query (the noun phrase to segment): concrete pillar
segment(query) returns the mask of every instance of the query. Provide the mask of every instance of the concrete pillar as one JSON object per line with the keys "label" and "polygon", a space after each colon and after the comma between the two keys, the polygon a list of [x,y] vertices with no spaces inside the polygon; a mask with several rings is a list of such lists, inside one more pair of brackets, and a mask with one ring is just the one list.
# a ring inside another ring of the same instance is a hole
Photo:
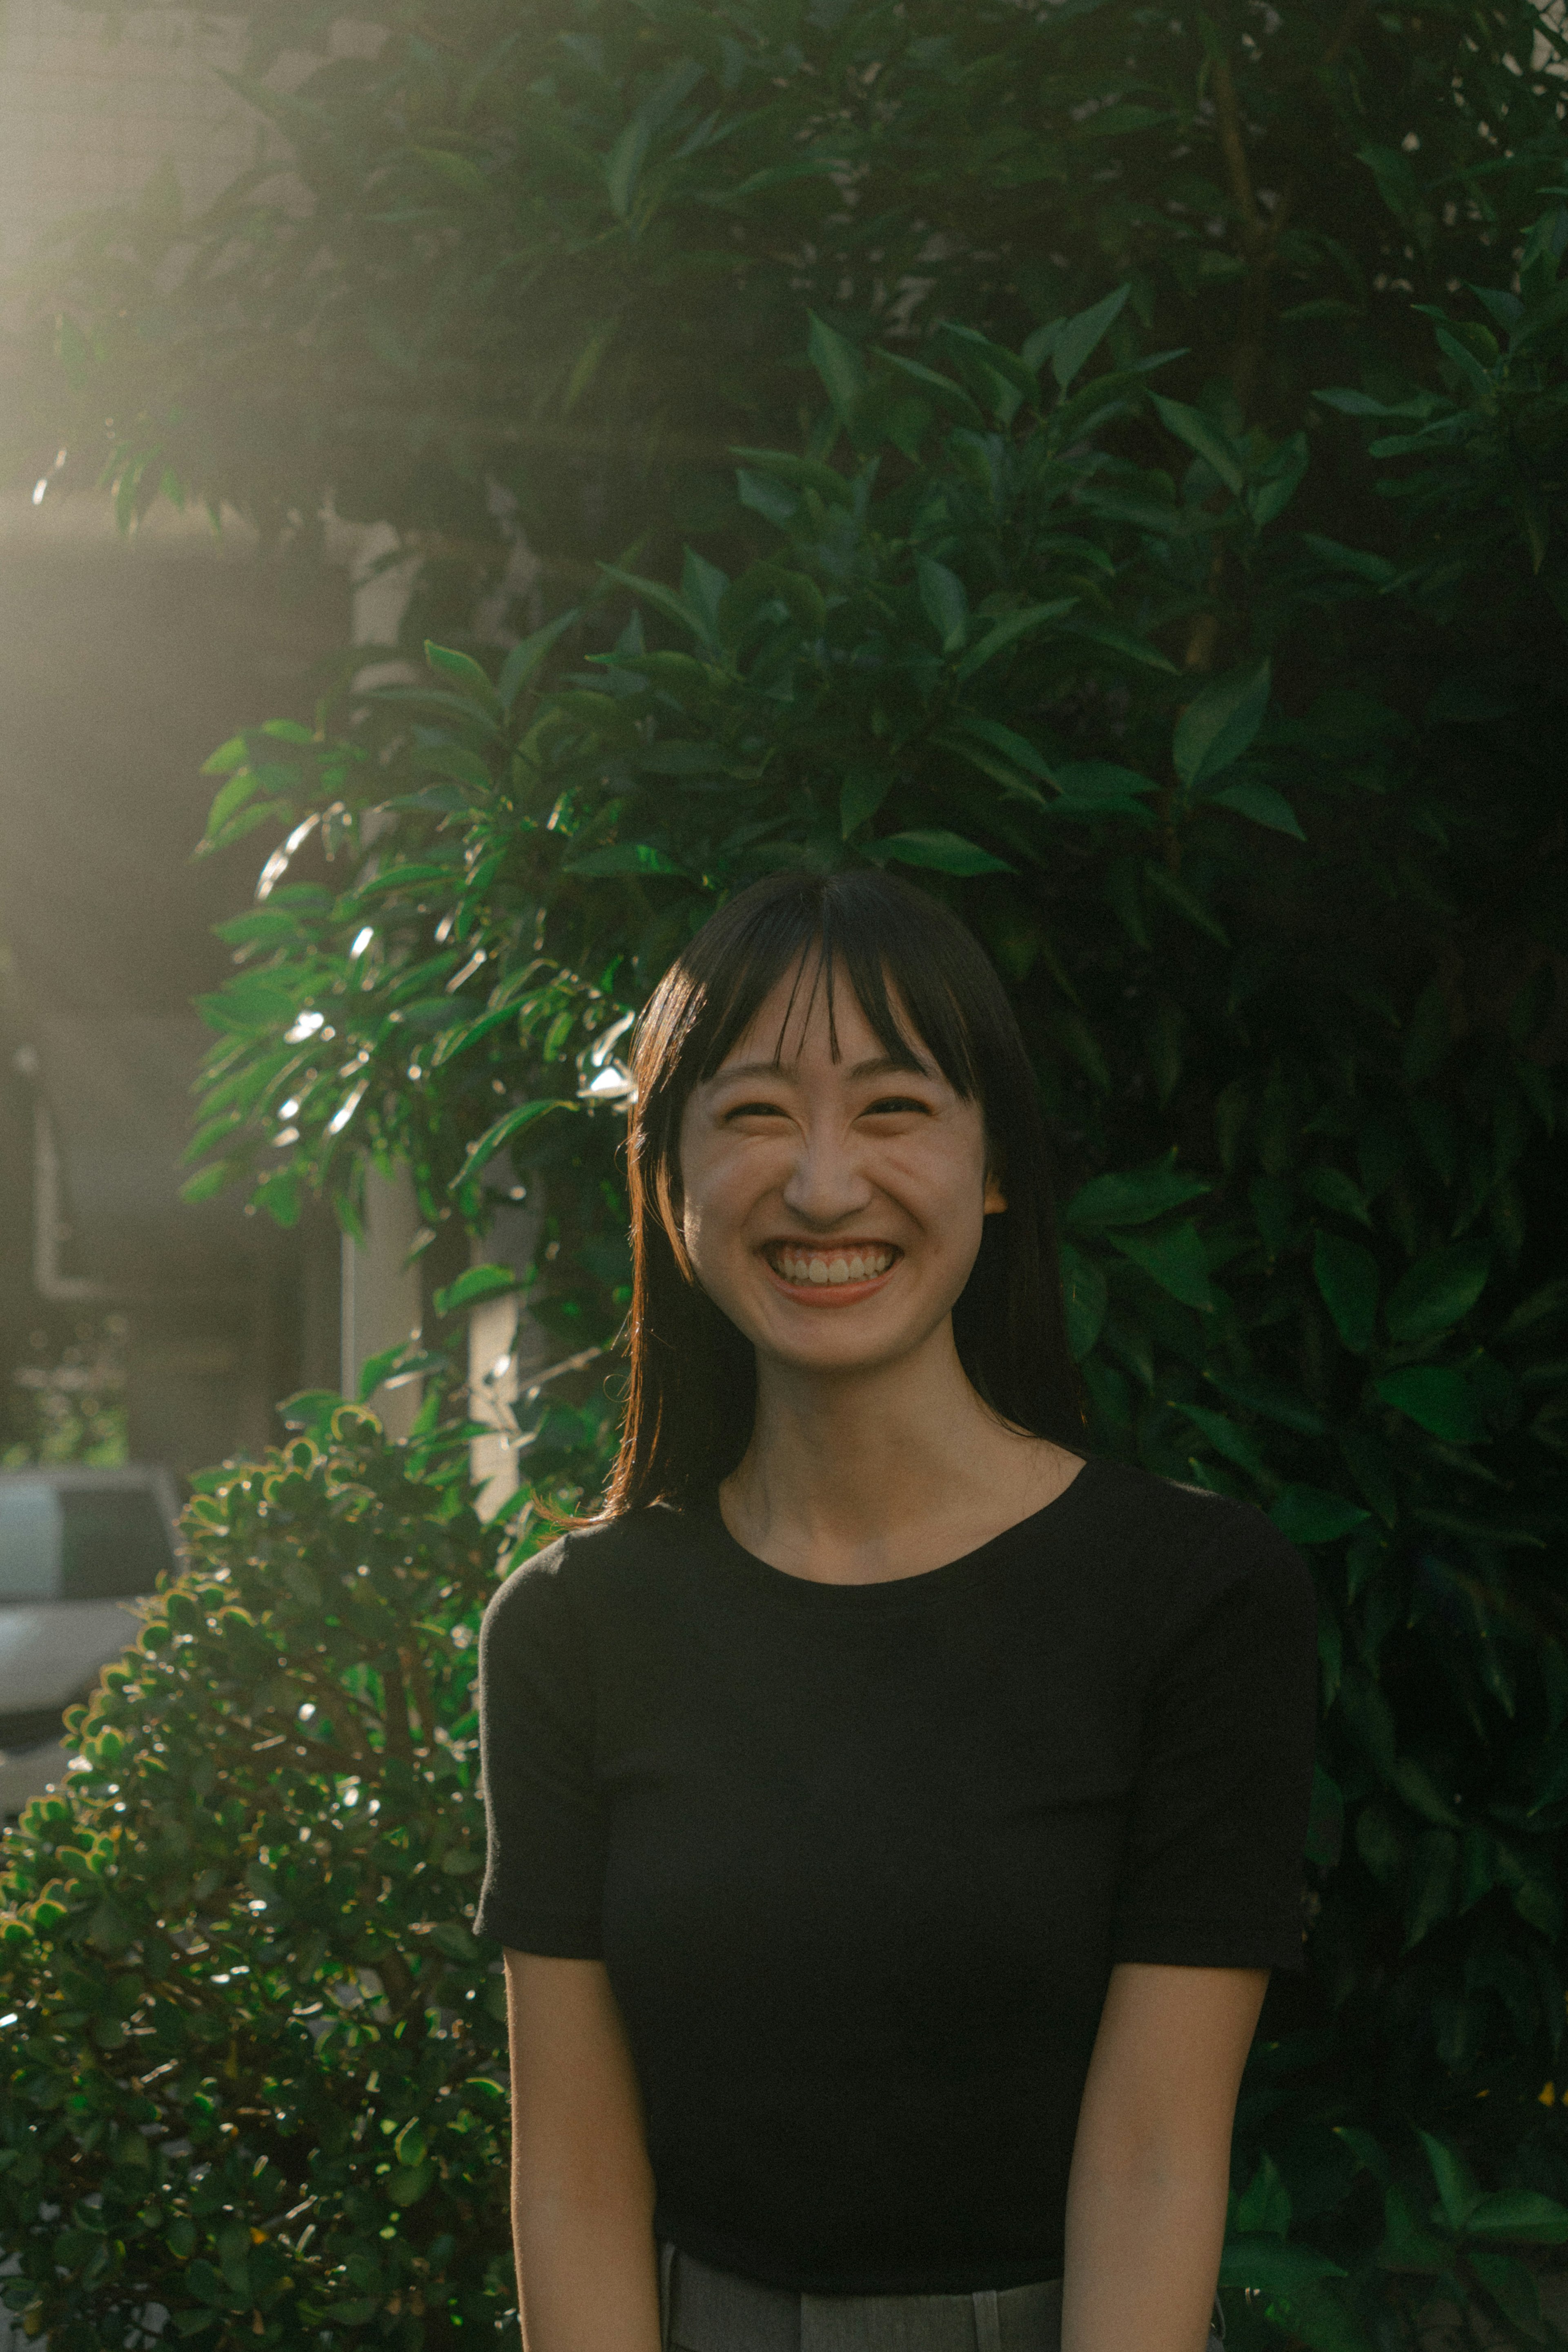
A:
{"label": "concrete pillar", "polygon": [[[423,1312],[419,1268],[407,1261],[419,1230],[419,1216],[412,1179],[402,1167],[387,1176],[372,1166],[367,1171],[365,1192],[365,1239],[357,1244],[345,1234],[341,1245],[341,1385],[345,1395],[356,1396],[362,1368],[372,1356],[420,1336]],[[370,1402],[392,1439],[406,1439],[420,1407],[423,1383],[416,1378],[377,1389]]]}
{"label": "concrete pillar", "polygon": [[[520,1481],[518,1402],[549,1360],[549,1337],[529,1313],[517,1292],[483,1303],[471,1311],[468,1328],[468,1402],[471,1420],[483,1425],[486,1433],[471,1442],[470,1465],[481,1517],[493,1518],[517,1490]],[[539,1223],[529,1210],[503,1206],[495,1213],[486,1236],[471,1244],[474,1265],[505,1265],[522,1277],[528,1274],[537,1253]]]}

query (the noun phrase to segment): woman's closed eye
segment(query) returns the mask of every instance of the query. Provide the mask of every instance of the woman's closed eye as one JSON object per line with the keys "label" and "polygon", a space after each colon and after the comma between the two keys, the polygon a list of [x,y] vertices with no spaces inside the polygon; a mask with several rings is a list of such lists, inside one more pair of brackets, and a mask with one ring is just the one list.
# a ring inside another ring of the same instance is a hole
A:
{"label": "woman's closed eye", "polygon": [[781,1104],[765,1100],[749,1100],[732,1105],[722,1115],[723,1123],[727,1125],[737,1119],[755,1117],[781,1118],[789,1116]]}
{"label": "woman's closed eye", "polygon": [[932,1115],[932,1106],[920,1098],[907,1097],[890,1096],[878,1098],[866,1106],[861,1116],[900,1115],[917,1114],[925,1116]]}

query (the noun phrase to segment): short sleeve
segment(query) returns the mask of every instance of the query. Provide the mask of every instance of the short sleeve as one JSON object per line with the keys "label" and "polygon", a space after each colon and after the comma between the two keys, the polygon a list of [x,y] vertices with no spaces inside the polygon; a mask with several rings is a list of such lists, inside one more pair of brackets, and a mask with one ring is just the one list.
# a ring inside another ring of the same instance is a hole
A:
{"label": "short sleeve", "polygon": [[481,1626],[478,1691],[482,1769],[487,1833],[486,1866],[476,1921],[476,1931],[515,1949],[557,1958],[600,1958],[601,1895],[607,1844],[606,1806],[593,1777],[593,1688],[562,1573],[570,1538],[563,1538],[509,1576],[489,1603]]}
{"label": "short sleeve", "polygon": [[[1314,1763],[1317,1677],[1314,1594],[1301,1557],[1260,1518],[1249,1512],[1245,1555],[1217,1595],[1205,1601],[1161,1645],[1149,1688],[1138,1780],[1132,1808],[1113,1936],[1112,1959],[1196,1966],[1301,1969],[1302,1962],[1302,1864]],[[1228,1542],[1236,1539],[1232,1507],[1214,1505],[1226,1515]]]}

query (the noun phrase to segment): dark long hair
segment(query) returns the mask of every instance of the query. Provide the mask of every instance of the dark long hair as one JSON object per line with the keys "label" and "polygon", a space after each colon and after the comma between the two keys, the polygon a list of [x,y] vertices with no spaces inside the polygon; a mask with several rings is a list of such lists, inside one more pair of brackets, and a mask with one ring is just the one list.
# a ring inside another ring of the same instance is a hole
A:
{"label": "dark long hair", "polygon": [[737,1465],[750,1439],[757,1399],[753,1347],[697,1285],[681,1236],[679,1150],[683,1114],[693,1087],[714,1076],[779,979],[798,967],[808,988],[822,987],[831,1025],[836,987],[849,986],[884,1052],[903,1066],[917,1066],[922,1045],[960,1097],[980,1104],[991,1167],[1006,1191],[1007,1210],[987,1216],[977,1259],[952,1315],[958,1358],[979,1397],[1009,1424],[1071,1446],[1082,1443],[1082,1412],[1063,1322],[1055,1233],[1036,1085],[1017,1021],[992,966],[962,924],[930,897],[872,869],[770,877],[739,894],[701,928],[660,984],[639,1024],[632,1062],[636,1089],[628,1148],[633,1267],[629,1388],[622,1438],[604,1505],[611,1516],[659,1502],[684,1506],[710,1491]]}

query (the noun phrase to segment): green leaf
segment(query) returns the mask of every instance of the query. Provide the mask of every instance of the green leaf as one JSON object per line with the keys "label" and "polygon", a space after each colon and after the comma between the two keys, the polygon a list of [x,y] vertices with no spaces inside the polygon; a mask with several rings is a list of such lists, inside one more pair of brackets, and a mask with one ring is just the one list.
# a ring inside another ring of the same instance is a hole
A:
{"label": "green leaf", "polygon": [[1313,1277],[1343,1345],[1354,1354],[1364,1354],[1373,1342],[1380,1286],[1377,1261],[1366,1248],[1331,1232],[1320,1231],[1313,1241]]}
{"label": "green leaf", "polygon": [[1052,772],[1043,754],[1029,740],[999,722],[971,713],[964,713],[954,721],[954,732],[973,737],[1001,753],[1012,764],[1040,782],[1051,782]]}
{"label": "green leaf", "polygon": [[586,852],[565,862],[562,870],[570,875],[592,877],[635,875],[671,877],[692,880],[689,871],[653,844],[634,842],[609,845]]}
{"label": "green leaf", "polygon": [[891,770],[860,769],[848,775],[841,787],[840,804],[841,835],[845,841],[874,815],[885,799],[895,779]]}
{"label": "green leaf", "polygon": [[1125,283],[1090,309],[1061,322],[1055,336],[1051,354],[1052,373],[1063,395],[1127,302],[1131,289]]}
{"label": "green leaf", "polygon": [[1364,1508],[1334,1493],[1308,1485],[1297,1484],[1287,1486],[1270,1508],[1269,1516],[1287,1539],[1299,1546],[1310,1546],[1338,1540],[1367,1522],[1370,1515]]}
{"label": "green leaf", "polygon": [[1202,458],[1228,490],[1239,496],[1243,487],[1243,474],[1235,452],[1227,436],[1200,411],[1153,392],[1148,395],[1158,417],[1167,430]]}
{"label": "green leaf", "polygon": [[1409,1951],[1437,1924],[1452,1916],[1458,1906],[1459,1843],[1448,1830],[1433,1829],[1419,1838],[1412,1861],[1405,1906],[1406,1921],[1405,1950]]}
{"label": "green leaf", "polygon": [[781,603],[798,628],[812,638],[821,633],[827,616],[827,604],[820,586],[809,574],[779,563],[766,562],[750,566],[731,587],[722,604],[721,623],[730,641],[743,634],[756,614],[767,605]]}
{"label": "green leaf", "polygon": [[764,475],[778,479],[797,491],[812,491],[831,504],[846,507],[853,503],[853,484],[835,468],[820,460],[767,449],[737,447],[730,454],[746,459]]}
{"label": "green leaf", "polygon": [[881,838],[867,845],[866,855],[879,864],[894,861],[957,876],[1013,871],[1006,862],[973,843],[944,829],[909,831]]}
{"label": "green leaf", "polygon": [[443,1316],[462,1312],[495,1297],[512,1294],[526,1286],[521,1277],[511,1267],[495,1264],[486,1264],[470,1267],[449,1285],[435,1291],[433,1301],[437,1314]]}
{"label": "green leaf", "polygon": [[1111,624],[1076,621],[1064,630],[1063,635],[1098,646],[1139,665],[1173,676],[1180,676],[1179,666],[1147,639]]}
{"label": "green leaf", "polygon": [[461,651],[444,647],[427,639],[423,648],[429,666],[453,681],[455,687],[490,715],[498,713],[501,707],[496,688],[480,664]]}
{"label": "green leaf", "polygon": [[998,654],[1074,607],[1080,601],[1075,595],[1028,606],[998,618],[983,636],[975,642],[958,664],[955,674],[959,681],[967,681]]}
{"label": "green leaf", "polygon": [[534,1100],[513,1108],[491,1126],[471,1145],[460,1172],[449,1188],[454,1191],[479,1175],[489,1160],[525,1129],[549,1113],[578,1110],[579,1106],[574,1098],[552,1097]]}
{"label": "green leaf", "polygon": [[1443,1335],[1464,1318],[1479,1300],[1490,1270],[1490,1251],[1488,1244],[1471,1241],[1450,1244],[1424,1255],[1403,1276],[1389,1297],[1385,1317],[1389,1336],[1397,1347],[1416,1346]]}
{"label": "green leaf", "polygon": [[956,381],[904,355],[892,352],[879,346],[873,354],[877,363],[890,368],[947,406],[954,408],[970,423],[977,425],[983,424],[983,415],[968,392]]}
{"label": "green leaf", "polygon": [[1186,1221],[1152,1238],[1136,1238],[1116,1230],[1111,1233],[1112,1244],[1124,1255],[1141,1267],[1160,1287],[1182,1303],[1200,1312],[1212,1312],[1217,1305],[1209,1282],[1202,1240],[1195,1225]]}
{"label": "green leaf", "polygon": [[1385,2188],[1384,2201],[1385,2235],[1376,2259],[1385,2269],[1437,2275],[1449,2269],[1453,2256],[1450,2244],[1429,2231],[1415,2211],[1405,2190],[1396,2181]]}
{"label": "green leaf", "polygon": [[1240,782],[1225,787],[1209,796],[1214,802],[1246,816],[1260,824],[1303,842],[1306,838],[1290,803],[1276,788],[1260,782]]}
{"label": "green leaf", "polygon": [[1237,2238],[1260,2236],[1282,2239],[1288,2235],[1292,2210],[1290,2193],[1272,2157],[1264,2154],[1248,2187],[1238,2199],[1233,2218],[1233,2231]]}
{"label": "green leaf", "polygon": [[1292,2291],[1317,2281],[1345,2276],[1343,2270],[1325,2255],[1304,2244],[1271,2236],[1229,2238],[1223,2252],[1219,2273],[1220,2284],[1255,2290],[1270,2297],[1289,2297]]}
{"label": "green leaf", "polygon": [[206,775],[228,773],[244,763],[247,757],[247,745],[244,734],[232,738],[212,753],[203,764],[200,772]]}
{"label": "green leaf", "polygon": [[210,842],[216,840],[233,816],[259,788],[262,780],[254,771],[244,769],[231,775],[214,798],[206,823],[205,838]]}
{"label": "green leaf", "polygon": [[811,310],[810,316],[809,355],[823,384],[834,410],[847,430],[852,430],[866,385],[866,368],[856,347]]}
{"label": "green leaf", "polygon": [[413,1341],[402,1340],[367,1358],[361,1370],[356,1399],[361,1404],[368,1403],[392,1374],[420,1371],[428,1366],[444,1368],[444,1358],[424,1356]]}
{"label": "green leaf", "polygon": [[629,217],[642,168],[654,127],[644,107],[624,127],[604,160],[604,178],[613,213],[622,222]]}
{"label": "green leaf", "polygon": [[599,568],[604,574],[628,589],[643,602],[651,604],[683,630],[706,642],[708,633],[704,616],[690,606],[676,593],[663,583],[629,572],[617,566],[601,562]]}
{"label": "green leaf", "polygon": [[1370,2173],[1385,2189],[1390,2179],[1390,2167],[1387,2154],[1371,2132],[1351,2126],[1335,2126],[1333,2134],[1348,2147],[1361,2168]]}
{"label": "green leaf", "polygon": [[1204,1180],[1177,1170],[1173,1154],[1140,1171],[1113,1172],[1091,1180],[1075,1194],[1063,1212],[1063,1223],[1089,1230],[1144,1224],[1208,1193],[1211,1188]]}
{"label": "green leaf", "polygon": [[932,559],[923,556],[917,558],[916,572],[922,606],[942,646],[944,655],[960,652],[966,642],[968,622],[968,600],[963,583],[951,570]]}
{"label": "green leaf", "polygon": [[420,146],[413,151],[443,179],[465,195],[488,195],[492,191],[492,181],[481,166],[473,157],[445,149]]}
{"label": "green leaf", "polygon": [[241,1162],[225,1158],[198,1171],[179,1187],[179,1198],[188,1203],[197,1203],[214,1197],[240,1171]]}
{"label": "green leaf", "polygon": [[1249,1435],[1226,1415],[1182,1400],[1175,1407],[1195,1424],[1218,1454],[1254,1478],[1264,1481],[1269,1475],[1267,1466]]}
{"label": "green leaf", "polygon": [[1070,1244],[1062,1244],[1060,1253],[1063,1306],[1070,1349],[1074,1362],[1081,1362],[1092,1350],[1103,1326],[1107,1306],[1107,1286],[1101,1268]]}
{"label": "green leaf", "polygon": [[736,472],[737,496],[741,506],[759,514],[777,528],[783,529],[793,520],[800,508],[800,499],[788,487],[754,469],[740,467]]}
{"label": "green leaf", "polygon": [[1204,1376],[1218,1392],[1231,1402],[1303,1435],[1319,1436],[1327,1434],[1327,1425],[1322,1417],[1297,1391],[1278,1381],[1258,1374],[1222,1374],[1210,1369]]}
{"label": "green leaf", "polygon": [[1559,2244],[1568,2242],[1568,2208],[1541,2192],[1524,2189],[1494,2192],[1482,2197],[1468,2216],[1467,2235],[1525,2243]]}
{"label": "green leaf", "polygon": [[1157,789],[1154,780],[1134,771],[1103,761],[1071,761],[1056,764],[1049,773],[1061,796],[1058,807],[1065,813],[1133,816],[1147,824],[1152,821],[1144,804],[1145,797]]}
{"label": "green leaf", "polygon": [[1159,859],[1148,859],[1143,866],[1144,877],[1149,887],[1176,909],[1192,925],[1220,946],[1229,948],[1231,943],[1228,934],[1208,908]]}
{"label": "green leaf", "polygon": [[1471,2271],[1508,2319],[1527,2336],[1537,2343],[1548,2341],[1535,2273],[1524,2263],[1490,2248],[1471,2245],[1466,2248],[1466,2258]]}
{"label": "green leaf", "polygon": [[1448,2224],[1457,2232],[1463,2230],[1470,2215],[1481,2200],[1481,2192],[1463,2155],[1451,2145],[1421,2129],[1419,2133]]}
{"label": "green leaf", "polygon": [[1384,1373],[1373,1383],[1379,1399],[1406,1414],[1431,1434],[1454,1444],[1469,1444],[1483,1441],[1487,1433],[1467,1380],[1458,1370],[1435,1367],[1409,1367]]}
{"label": "green leaf", "polygon": [[1304,1170],[1301,1180],[1303,1190],[1323,1208],[1370,1227],[1371,1218],[1364,1194],[1344,1171],[1331,1164],[1318,1164]]}
{"label": "green leaf", "polygon": [[1267,659],[1251,669],[1234,672],[1208,686],[1185,709],[1176,725],[1173,740],[1173,762],[1179,781],[1190,789],[1198,787],[1230,765],[1251,746],[1266,713],[1270,691],[1271,664]]}
{"label": "green leaf", "polygon": [[507,656],[497,684],[497,695],[503,710],[509,714],[521,690],[558,640],[580,618],[580,608],[571,607],[512,647]]}
{"label": "green leaf", "polygon": [[1397,567],[1386,558],[1369,551],[1353,549],[1333,540],[1312,533],[1302,533],[1302,543],[1329,568],[1359,577],[1379,589],[1388,587],[1397,576]]}
{"label": "green leaf", "polygon": [[385,2194],[396,2208],[407,2210],[422,2199],[437,2179],[437,2168],[433,2161],[428,2159],[414,2167],[398,2166],[387,2180]]}

